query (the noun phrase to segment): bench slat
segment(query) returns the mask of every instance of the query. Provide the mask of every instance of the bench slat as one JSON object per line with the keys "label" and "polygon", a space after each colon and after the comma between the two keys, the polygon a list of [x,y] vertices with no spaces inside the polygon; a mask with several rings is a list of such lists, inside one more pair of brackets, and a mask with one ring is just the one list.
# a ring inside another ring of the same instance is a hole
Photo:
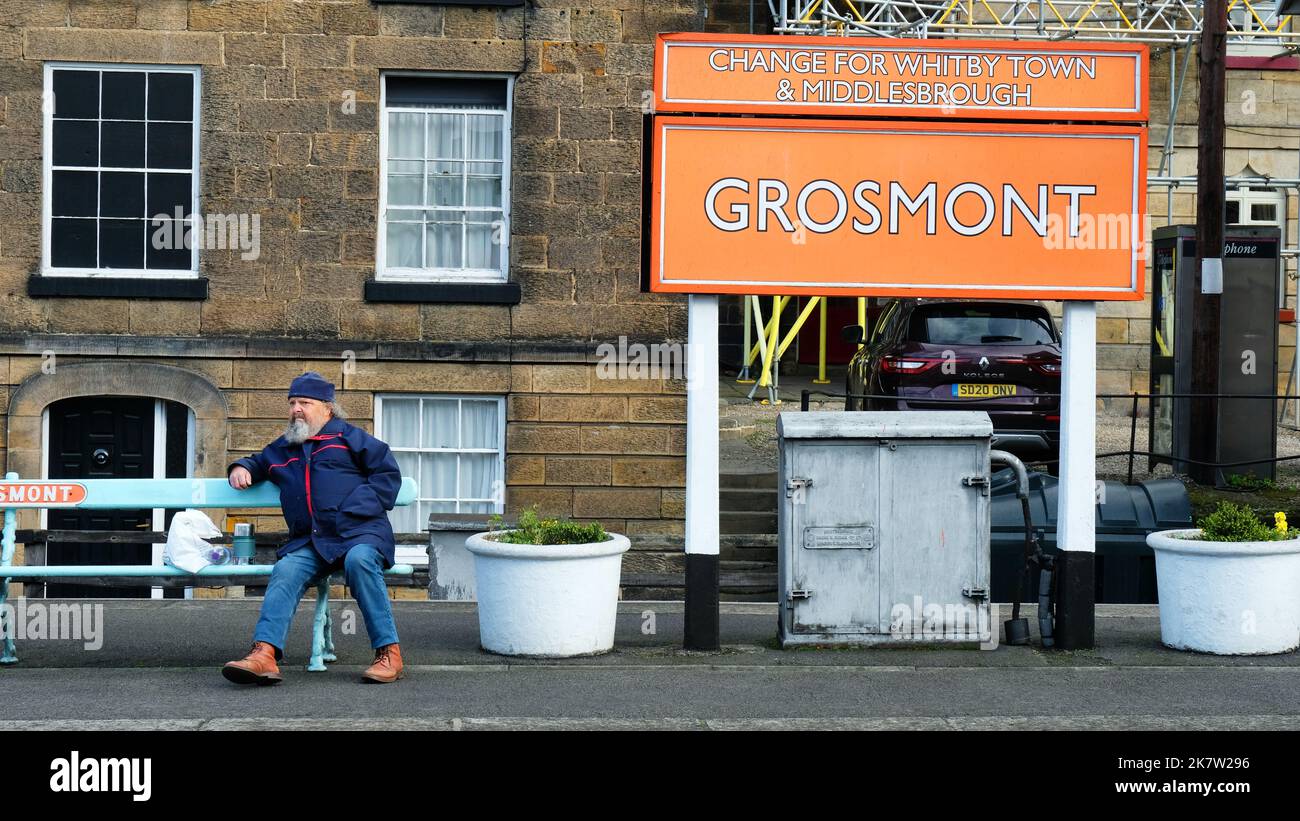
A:
{"label": "bench slat", "polygon": [[[271,482],[265,480],[241,492],[231,488],[226,479],[87,479],[62,481],[58,484],[79,483],[87,488],[87,499],[75,506],[79,509],[137,509],[144,500],[150,508],[278,508],[280,504],[279,491]],[[395,505],[409,505],[417,497],[418,485],[412,477],[404,477]]]}
{"label": "bench slat", "polygon": [[[195,574],[167,565],[105,565],[59,566],[39,565],[34,566],[10,566],[0,567],[0,578],[21,579],[77,578],[98,577],[133,577],[222,578],[257,577],[269,576],[275,565],[209,565]],[[397,564],[385,571],[386,575],[408,576],[413,574],[415,568],[408,564]]]}

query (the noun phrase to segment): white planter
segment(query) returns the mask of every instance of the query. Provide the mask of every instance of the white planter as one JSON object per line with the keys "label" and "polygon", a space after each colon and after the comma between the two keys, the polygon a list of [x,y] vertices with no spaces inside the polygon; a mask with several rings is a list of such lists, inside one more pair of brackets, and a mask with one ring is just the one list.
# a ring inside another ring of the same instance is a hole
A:
{"label": "white planter", "polygon": [[465,546],[474,556],[481,647],[491,652],[514,656],[557,657],[592,655],[608,652],[613,646],[622,556],[631,546],[627,537],[613,533],[606,542],[571,545],[536,545],[503,543],[486,538],[489,534],[481,533],[468,536]]}
{"label": "white planter", "polygon": [[1155,552],[1162,642],[1169,647],[1208,653],[1253,655],[1289,652],[1300,646],[1300,539],[1257,542],[1214,542],[1197,540],[1199,529],[1161,531],[1147,535],[1147,543]]}

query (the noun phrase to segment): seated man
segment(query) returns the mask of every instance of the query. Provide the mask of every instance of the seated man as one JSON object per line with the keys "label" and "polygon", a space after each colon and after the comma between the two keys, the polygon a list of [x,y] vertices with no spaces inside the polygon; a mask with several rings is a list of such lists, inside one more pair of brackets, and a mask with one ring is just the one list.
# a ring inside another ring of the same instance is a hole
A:
{"label": "seated man", "polygon": [[335,400],[335,386],[313,371],[293,379],[289,392],[289,423],[285,433],[256,455],[237,460],[228,469],[229,484],[239,491],[265,479],[279,487],[282,510],[291,533],[288,542],[280,548],[265,594],[251,652],[244,659],[224,665],[223,676],[235,683],[273,685],[282,681],[276,662],[280,660],[292,617],[306,589],[342,566],[349,587],[358,601],[376,657],[363,676],[363,682],[389,683],[403,676],[403,664],[383,571],[394,564],[394,534],[385,512],[394,506],[403,478],[388,445],[345,421]]}

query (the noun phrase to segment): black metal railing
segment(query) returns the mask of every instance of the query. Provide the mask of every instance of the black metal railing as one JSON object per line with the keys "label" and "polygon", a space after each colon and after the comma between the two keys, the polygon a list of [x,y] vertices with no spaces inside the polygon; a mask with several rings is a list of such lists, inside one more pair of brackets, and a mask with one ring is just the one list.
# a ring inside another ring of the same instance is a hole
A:
{"label": "black metal railing", "polygon": [[[1228,462],[1208,462],[1180,456],[1175,459],[1171,454],[1135,450],[1139,400],[1146,400],[1149,406],[1152,399],[1210,399],[1217,403],[1223,400],[1249,400],[1300,401],[1300,395],[1248,394],[1162,393],[1157,394],[1132,392],[1119,394],[1096,394],[1094,398],[1105,400],[1131,399],[1130,420],[1130,446],[1128,450],[1096,454],[1094,459],[1128,457],[1127,481],[1130,485],[1133,481],[1135,457],[1141,456],[1209,468],[1220,469],[1300,460],[1300,455],[1286,456]],[[950,404],[968,405],[986,398],[909,397],[896,395],[844,393],[805,389],[801,393],[800,410],[805,412],[810,409],[810,402],[813,395],[842,399],[863,399],[932,404]],[[1026,460],[1026,464],[1039,465],[1057,464],[1057,459]],[[1031,398],[1060,399],[1061,393],[1035,393]]]}

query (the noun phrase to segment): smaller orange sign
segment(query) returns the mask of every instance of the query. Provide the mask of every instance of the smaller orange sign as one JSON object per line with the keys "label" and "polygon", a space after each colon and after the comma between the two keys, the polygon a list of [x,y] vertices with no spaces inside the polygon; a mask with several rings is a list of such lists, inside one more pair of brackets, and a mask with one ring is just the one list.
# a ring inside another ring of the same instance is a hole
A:
{"label": "smaller orange sign", "polygon": [[657,37],[654,84],[656,113],[719,113],[740,114],[923,117],[1141,122],[1147,120],[1147,46],[1138,43],[1009,43],[1003,42],[734,35],[675,33]]}
{"label": "smaller orange sign", "polygon": [[86,500],[86,487],[79,483],[32,481],[21,481],[19,482],[0,482],[0,508],[34,508],[75,507]]}

